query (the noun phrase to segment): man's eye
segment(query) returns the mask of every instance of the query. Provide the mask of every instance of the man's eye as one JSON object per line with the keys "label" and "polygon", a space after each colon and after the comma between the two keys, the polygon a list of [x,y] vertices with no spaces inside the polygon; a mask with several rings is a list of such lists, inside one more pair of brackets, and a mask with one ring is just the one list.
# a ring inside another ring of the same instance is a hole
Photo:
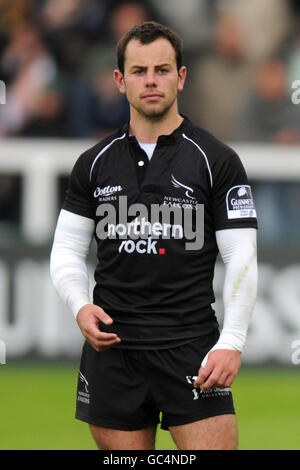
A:
{"label": "man's eye", "polygon": [[142,74],[143,72],[143,70],[138,70],[134,71],[134,74]]}
{"label": "man's eye", "polygon": [[167,73],[168,71],[168,69],[159,69],[159,72],[162,73]]}

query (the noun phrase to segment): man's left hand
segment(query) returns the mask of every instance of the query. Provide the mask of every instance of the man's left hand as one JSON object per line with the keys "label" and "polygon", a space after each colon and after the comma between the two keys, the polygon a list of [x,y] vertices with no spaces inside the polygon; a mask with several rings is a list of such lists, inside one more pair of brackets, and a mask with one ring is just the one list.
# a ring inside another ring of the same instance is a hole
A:
{"label": "man's left hand", "polygon": [[235,350],[217,349],[209,353],[207,361],[205,366],[201,366],[198,372],[198,376],[194,384],[195,387],[200,387],[204,391],[216,387],[224,388],[226,387],[230,387],[238,373],[241,366],[241,353]]}

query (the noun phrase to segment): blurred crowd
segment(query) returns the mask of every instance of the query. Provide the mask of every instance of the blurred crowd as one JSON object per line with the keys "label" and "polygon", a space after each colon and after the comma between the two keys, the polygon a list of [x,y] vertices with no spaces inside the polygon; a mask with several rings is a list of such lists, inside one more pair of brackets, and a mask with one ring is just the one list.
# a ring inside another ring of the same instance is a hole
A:
{"label": "blurred crowd", "polygon": [[168,25],[182,36],[184,43],[184,63],[189,68],[186,87],[180,98],[180,111],[224,141],[274,142],[291,144],[300,142],[300,105],[293,104],[291,98],[293,81],[300,80],[300,10],[298,0],[147,0],[0,0],[0,79],[6,83],[6,105],[0,107],[0,136],[81,137],[101,138],[124,123],[129,118],[129,108],[126,99],[117,89],[112,78],[112,72],[116,65],[116,43],[121,36],[135,24],[148,20],[154,20]]}

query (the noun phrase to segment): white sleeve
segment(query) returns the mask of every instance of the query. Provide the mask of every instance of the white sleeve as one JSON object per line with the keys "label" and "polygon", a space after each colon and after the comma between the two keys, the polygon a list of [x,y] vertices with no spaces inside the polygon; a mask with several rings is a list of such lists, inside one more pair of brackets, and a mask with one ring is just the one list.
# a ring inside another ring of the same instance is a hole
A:
{"label": "white sleeve", "polygon": [[[253,228],[241,228],[239,229],[231,229],[221,230],[216,232],[216,238],[220,254],[225,265],[225,275],[223,291],[224,313],[224,318],[223,325],[218,342],[209,352],[216,349],[227,349],[243,351],[246,341],[248,328],[256,300],[257,290],[257,250],[256,237],[257,231]],[[206,365],[207,355],[203,360],[202,365]]]}
{"label": "white sleeve", "polygon": [[71,310],[75,317],[82,306],[91,302],[89,296],[89,278],[86,261],[93,235],[95,225],[94,220],[73,213],[62,209],[59,215],[50,258],[50,274],[55,288],[62,299]]}

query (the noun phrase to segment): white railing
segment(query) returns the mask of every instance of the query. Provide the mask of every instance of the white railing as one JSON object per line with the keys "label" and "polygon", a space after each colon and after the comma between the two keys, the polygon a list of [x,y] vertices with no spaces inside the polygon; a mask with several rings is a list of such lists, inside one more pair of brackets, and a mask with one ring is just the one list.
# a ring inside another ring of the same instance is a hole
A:
{"label": "white railing", "polygon": [[0,174],[20,174],[22,179],[21,212],[21,229],[24,236],[29,242],[38,243],[48,242],[52,235],[57,215],[57,206],[58,200],[57,181],[59,176],[69,174],[73,165],[80,154],[96,142],[77,140],[19,139],[5,139],[0,142]]}
{"label": "white railing", "polygon": [[[38,243],[48,242],[52,235],[56,220],[58,199],[57,180],[59,176],[68,175],[74,163],[81,153],[97,142],[89,140],[63,139],[1,139],[0,144],[0,174],[18,174],[22,176],[21,217],[21,225],[22,233],[29,242]],[[300,180],[300,146],[290,146],[262,144],[241,144],[235,143],[230,145],[239,155],[246,169],[250,179],[262,180]]]}

